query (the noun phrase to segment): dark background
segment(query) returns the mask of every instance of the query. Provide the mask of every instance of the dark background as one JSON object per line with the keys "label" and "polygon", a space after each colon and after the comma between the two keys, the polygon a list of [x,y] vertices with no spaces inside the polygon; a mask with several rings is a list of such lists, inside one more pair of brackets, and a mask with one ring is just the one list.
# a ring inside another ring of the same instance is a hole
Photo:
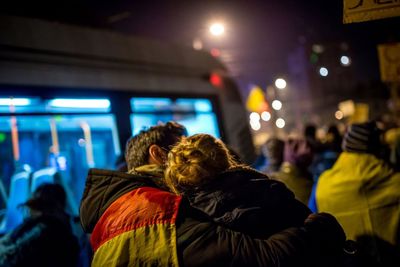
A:
{"label": "dark background", "polygon": [[[242,95],[246,98],[251,84],[257,84],[263,88],[272,83],[277,76],[288,74],[288,55],[300,45],[309,49],[314,44],[322,44],[328,46],[344,45],[351,56],[351,76],[352,82],[343,93],[337,88],[338,101],[354,97],[359,90],[370,91],[373,98],[377,94],[383,98],[388,97],[388,92],[371,92],[375,90],[386,90],[379,80],[379,68],[376,45],[380,43],[400,42],[400,17],[357,23],[343,24],[343,0],[313,0],[301,1],[295,0],[261,1],[135,1],[122,0],[106,1],[83,0],[59,1],[16,1],[2,4],[1,13],[5,14],[40,18],[48,20],[111,30],[184,45],[191,46],[194,38],[198,37],[203,40],[207,49],[220,48],[224,55],[220,58],[228,67],[232,76],[236,79],[241,89]],[[208,32],[208,25],[216,20],[225,22],[226,33],[223,38],[211,38]],[[332,76],[333,81],[339,77]],[[339,84],[337,87],[346,87]]]}

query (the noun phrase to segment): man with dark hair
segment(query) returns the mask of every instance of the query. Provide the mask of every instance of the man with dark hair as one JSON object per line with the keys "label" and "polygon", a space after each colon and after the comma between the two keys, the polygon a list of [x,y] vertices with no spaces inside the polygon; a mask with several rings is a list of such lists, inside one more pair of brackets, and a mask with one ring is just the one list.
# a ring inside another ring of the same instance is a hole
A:
{"label": "man with dark hair", "polygon": [[249,266],[313,266],[312,262],[318,255],[330,252],[332,247],[340,247],[345,238],[342,229],[332,216],[321,214],[307,219],[304,227],[288,229],[272,236],[267,240],[253,239],[241,233],[232,231],[214,223],[204,214],[190,206],[184,197],[172,194],[163,189],[163,166],[169,149],[185,132],[183,126],[175,123],[167,123],[143,131],[128,141],[126,152],[126,159],[128,166],[128,173],[91,169],[86,182],[86,186],[80,209],[81,222],[86,232],[91,234],[91,242],[94,252],[92,266]]}
{"label": "man with dark hair", "polygon": [[170,149],[182,136],[186,136],[187,134],[185,127],[175,122],[168,122],[165,124],[151,127],[147,130],[142,131],[137,135],[130,138],[127,143],[126,148],[125,157],[128,168],[128,172],[130,173],[134,172],[134,168],[150,164],[162,165],[162,162],[167,153]]}

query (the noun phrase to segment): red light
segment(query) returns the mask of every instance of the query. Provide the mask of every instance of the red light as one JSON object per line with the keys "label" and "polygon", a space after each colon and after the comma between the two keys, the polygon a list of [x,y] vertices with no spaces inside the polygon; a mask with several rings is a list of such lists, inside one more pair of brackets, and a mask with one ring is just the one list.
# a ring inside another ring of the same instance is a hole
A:
{"label": "red light", "polygon": [[209,80],[211,84],[215,87],[222,87],[223,83],[221,76],[217,74],[213,73],[212,73]]}
{"label": "red light", "polygon": [[219,57],[221,53],[219,49],[215,48],[213,48],[210,50],[210,54],[214,57]]}

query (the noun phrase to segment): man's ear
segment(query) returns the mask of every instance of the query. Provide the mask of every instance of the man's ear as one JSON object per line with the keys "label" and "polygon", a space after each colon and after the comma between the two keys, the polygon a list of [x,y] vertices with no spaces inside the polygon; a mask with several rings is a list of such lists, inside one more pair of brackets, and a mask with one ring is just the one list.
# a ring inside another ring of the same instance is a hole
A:
{"label": "man's ear", "polygon": [[167,159],[167,152],[157,145],[154,144],[149,147],[149,160],[148,160],[150,164],[163,165]]}

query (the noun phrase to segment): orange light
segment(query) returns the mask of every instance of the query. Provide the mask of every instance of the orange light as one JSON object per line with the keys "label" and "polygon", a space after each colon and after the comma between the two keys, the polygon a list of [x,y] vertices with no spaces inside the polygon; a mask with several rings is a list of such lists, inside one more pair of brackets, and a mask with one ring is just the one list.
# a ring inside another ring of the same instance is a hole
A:
{"label": "orange light", "polygon": [[[19,144],[18,131],[17,120],[16,116],[11,116],[11,121],[10,119],[11,127],[11,136],[12,140],[13,156],[15,161],[19,161],[20,157]],[[11,97],[11,101],[10,106],[9,108],[11,113],[14,113],[15,111],[15,107]]]}
{"label": "orange light", "polygon": [[221,76],[215,73],[212,73],[210,76],[209,80],[211,84],[215,87],[218,87],[219,88],[223,86],[223,81]]}

